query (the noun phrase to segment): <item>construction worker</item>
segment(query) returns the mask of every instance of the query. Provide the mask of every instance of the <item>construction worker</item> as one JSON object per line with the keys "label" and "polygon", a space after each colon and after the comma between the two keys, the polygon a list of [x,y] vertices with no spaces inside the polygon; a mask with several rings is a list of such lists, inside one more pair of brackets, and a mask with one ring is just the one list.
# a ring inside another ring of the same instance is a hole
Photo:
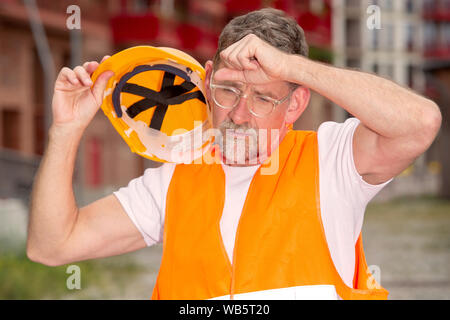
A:
{"label": "construction worker", "polygon": [[[79,209],[75,201],[72,188],[72,178],[76,153],[83,133],[100,106],[107,81],[113,74],[107,71],[100,75],[92,88],[90,76],[98,66],[98,62],[88,62],[73,69],[63,68],[56,81],[53,102],[53,122],[49,134],[49,143],[34,184],[30,213],[27,253],[31,260],[52,266],[126,253],[163,242],[163,254],[159,274],[152,298],[157,299],[266,299],[386,299],[387,293],[368,272],[362,245],[361,229],[366,205],[388,182],[406,168],[431,145],[440,127],[441,114],[435,103],[390,81],[371,74],[339,68],[309,60],[307,44],[302,30],[293,19],[275,9],[262,9],[231,20],[222,32],[214,59],[206,63],[205,89],[212,112],[213,127],[224,133],[220,148],[220,163],[185,164],[165,163],[159,168],[147,169],[143,175],[112,194]],[[324,96],[354,116],[343,123],[325,122],[314,132],[292,130],[292,124],[304,113],[310,98],[310,89]],[[261,174],[265,164],[277,152],[278,167],[272,174]],[[277,139],[274,147],[266,145],[266,156],[261,155],[260,143],[273,133]],[[245,148],[236,148],[234,142],[246,139]],[[238,153],[243,161],[227,161]]]}

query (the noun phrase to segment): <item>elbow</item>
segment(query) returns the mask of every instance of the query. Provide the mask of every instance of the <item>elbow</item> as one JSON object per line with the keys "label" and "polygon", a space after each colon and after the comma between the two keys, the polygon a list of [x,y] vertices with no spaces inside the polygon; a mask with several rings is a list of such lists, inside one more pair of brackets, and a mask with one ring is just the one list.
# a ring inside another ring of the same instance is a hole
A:
{"label": "elbow", "polygon": [[29,260],[33,261],[34,262],[42,264],[46,266],[53,267],[60,266],[66,264],[61,261],[58,260],[57,257],[49,255],[44,254],[38,250],[34,248],[28,244],[26,250],[26,254]]}
{"label": "elbow", "polygon": [[439,106],[434,102],[430,100],[429,99],[430,105],[430,106],[423,120],[424,130],[428,138],[428,144],[429,146],[433,142],[437,135],[441,127],[442,121],[442,115]]}
{"label": "elbow", "polygon": [[413,158],[417,157],[424,153],[432,144],[436,137],[440,129],[442,121],[442,116],[439,108],[437,104],[430,100],[427,100],[427,104],[422,110],[415,121],[416,125],[414,128],[414,134],[412,131],[410,137],[411,139],[406,150]]}
{"label": "elbow", "polygon": [[431,109],[429,118],[428,122],[428,126],[433,136],[433,141],[436,136],[441,128],[442,122],[442,115],[441,111],[436,103],[430,100],[431,104]]}

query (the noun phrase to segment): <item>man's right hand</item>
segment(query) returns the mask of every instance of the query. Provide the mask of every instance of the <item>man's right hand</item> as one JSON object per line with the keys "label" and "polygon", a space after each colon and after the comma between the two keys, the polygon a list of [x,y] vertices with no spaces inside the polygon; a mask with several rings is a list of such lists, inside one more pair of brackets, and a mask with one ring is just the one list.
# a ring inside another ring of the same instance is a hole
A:
{"label": "man's right hand", "polygon": [[[114,73],[111,71],[105,71],[98,77],[94,85],[90,77],[100,64],[95,61],[83,63],[83,66],[76,66],[73,70],[64,66],[60,72],[55,83],[53,99],[52,103],[53,119],[52,127],[63,128],[67,128],[71,131],[81,132],[86,128],[93,118],[101,105],[103,100],[103,94],[108,81]],[[106,60],[110,56],[105,56],[102,61]]]}

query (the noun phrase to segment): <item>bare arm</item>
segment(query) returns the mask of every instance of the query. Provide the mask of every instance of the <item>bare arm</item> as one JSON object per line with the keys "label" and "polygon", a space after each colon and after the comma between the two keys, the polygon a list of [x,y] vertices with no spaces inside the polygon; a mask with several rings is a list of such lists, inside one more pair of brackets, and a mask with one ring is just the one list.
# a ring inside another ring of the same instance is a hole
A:
{"label": "bare arm", "polygon": [[93,88],[89,76],[97,67],[98,63],[92,62],[72,70],[65,68],[61,71],[55,84],[55,90],[52,107],[53,111],[53,123],[49,133],[49,142],[37,174],[33,188],[28,229],[27,254],[31,260],[49,265],[60,265],[75,261],[120,254],[142,248],[146,245],[141,235],[129,218],[113,194],[80,209],[77,206],[73,192],[72,180],[76,155],[83,132],[94,116],[100,106],[107,81],[112,74],[107,72],[101,75]]}
{"label": "bare arm", "polygon": [[440,128],[441,116],[438,106],[432,101],[421,96],[408,89],[404,88],[389,80],[370,74],[352,70],[342,69],[319,63],[297,56],[292,56],[291,60],[295,67],[291,70],[301,70],[292,75],[292,79],[316,91],[334,102],[359,119],[361,123],[355,133],[353,143],[355,164],[358,171],[367,182],[374,184],[382,183],[399,174],[430,146]]}

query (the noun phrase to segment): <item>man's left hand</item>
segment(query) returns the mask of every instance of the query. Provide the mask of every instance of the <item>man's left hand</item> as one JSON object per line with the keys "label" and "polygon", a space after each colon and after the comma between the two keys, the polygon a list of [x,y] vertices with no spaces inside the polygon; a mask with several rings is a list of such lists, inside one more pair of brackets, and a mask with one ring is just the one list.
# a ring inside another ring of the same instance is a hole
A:
{"label": "man's left hand", "polygon": [[224,63],[225,67],[218,70],[215,74],[215,79],[219,81],[224,80],[239,81],[254,84],[263,84],[278,81],[282,81],[288,79],[288,61],[290,55],[274,47],[253,34],[249,34],[235,43],[231,45],[220,53],[221,61]]}

